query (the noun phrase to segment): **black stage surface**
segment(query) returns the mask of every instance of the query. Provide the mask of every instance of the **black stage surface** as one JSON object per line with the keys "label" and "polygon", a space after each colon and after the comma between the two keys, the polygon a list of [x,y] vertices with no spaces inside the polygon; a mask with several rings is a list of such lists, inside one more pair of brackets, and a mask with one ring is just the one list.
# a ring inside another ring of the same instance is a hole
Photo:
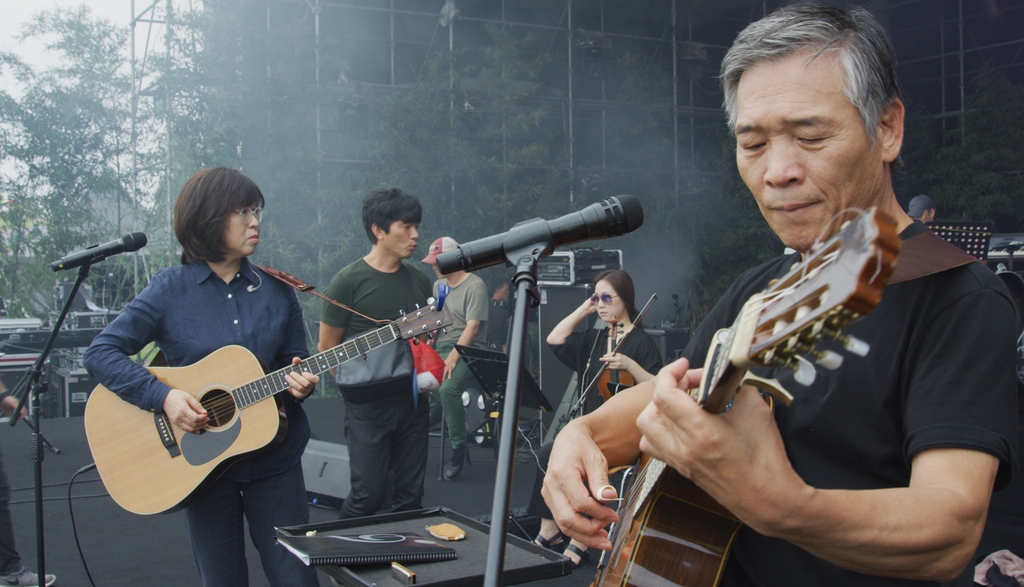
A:
{"label": "black stage surface", "polygon": [[[97,586],[128,586],[175,587],[199,584],[182,515],[178,513],[142,517],[123,510],[107,495],[94,469],[77,477],[72,492],[72,507],[85,560]],[[43,419],[41,428],[45,437],[63,452],[58,456],[46,450],[43,465],[46,571],[57,575],[59,587],[91,585],[76,547],[69,510],[68,487],[74,473],[92,462],[81,418]],[[438,482],[437,460],[440,438],[431,435],[430,463],[426,477],[425,507],[443,506],[470,517],[490,514],[495,474],[495,460],[492,448],[470,445],[472,466],[466,466],[456,482]],[[12,429],[6,422],[0,425],[0,449],[6,474],[12,487],[11,508],[19,551],[28,567],[36,569],[36,546],[33,470],[30,451],[31,431],[22,423]],[[315,439],[343,444],[343,401],[331,398],[311,399],[305,404]],[[517,463],[512,494],[512,508],[526,505],[536,467],[522,461]],[[574,587],[589,585],[595,573],[596,555],[569,576],[533,582],[529,585]],[[250,543],[247,549],[251,587],[267,585],[254,548]],[[311,507],[311,523],[337,519],[337,510]],[[321,573],[321,585],[328,586],[332,583]]]}

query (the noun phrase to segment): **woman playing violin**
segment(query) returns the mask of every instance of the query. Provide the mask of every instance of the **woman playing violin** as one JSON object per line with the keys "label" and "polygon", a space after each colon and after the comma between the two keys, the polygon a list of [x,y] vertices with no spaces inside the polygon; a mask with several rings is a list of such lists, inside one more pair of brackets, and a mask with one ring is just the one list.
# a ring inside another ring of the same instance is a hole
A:
{"label": "woman playing violin", "polygon": [[[607,371],[622,371],[618,377],[623,382],[622,387],[629,386],[625,382],[631,379],[634,384],[653,378],[663,364],[658,348],[651,336],[644,331],[642,325],[633,323],[639,313],[635,304],[635,289],[630,275],[623,270],[608,270],[600,273],[594,279],[594,292],[574,311],[553,328],[546,341],[558,359],[576,372],[578,389],[585,392],[603,365],[607,363]],[[577,325],[588,316],[595,313],[607,327],[576,332]],[[592,391],[587,397],[585,411],[589,411],[601,403],[596,391]],[[618,391],[613,385],[600,385],[600,394],[604,399]],[[612,352],[618,346],[618,352]]]}
{"label": "woman playing violin", "polygon": [[[581,305],[553,328],[546,341],[557,358],[577,373],[578,396],[592,387],[584,401],[584,413],[594,409],[605,399],[618,390],[613,382],[617,377],[621,389],[653,378],[664,364],[656,343],[637,319],[639,312],[636,308],[634,284],[629,274],[621,270],[607,270],[598,274],[593,281],[594,294],[585,299]],[[556,525],[540,494],[544,474],[538,472],[527,513],[541,518],[541,527],[535,543],[550,548],[564,548],[564,554],[577,565],[586,558],[586,546],[574,541],[569,542]],[[595,312],[605,326],[579,332],[575,330],[578,324]],[[543,446],[538,453],[538,462],[546,468],[551,444]],[[607,365],[606,373],[592,386],[603,365]]]}

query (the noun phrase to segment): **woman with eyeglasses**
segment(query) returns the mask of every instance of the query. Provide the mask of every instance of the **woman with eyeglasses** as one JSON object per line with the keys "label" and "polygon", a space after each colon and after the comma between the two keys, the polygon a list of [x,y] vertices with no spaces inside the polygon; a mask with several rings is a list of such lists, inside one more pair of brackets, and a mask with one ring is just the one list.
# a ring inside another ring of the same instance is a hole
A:
{"label": "woman with eyeglasses", "polygon": [[[607,365],[608,370],[623,370],[637,383],[652,379],[664,364],[659,350],[653,339],[636,320],[640,311],[636,309],[634,284],[629,274],[621,270],[605,270],[593,279],[593,294],[585,299],[580,306],[555,326],[547,337],[546,342],[558,359],[577,373],[577,388],[580,394],[584,393],[601,370],[601,365]],[[553,549],[564,547],[564,554],[577,565],[588,558],[586,546],[573,540],[568,542],[551,517],[551,513],[540,495],[544,473],[538,472],[527,513],[541,518],[541,527],[534,543]],[[595,408],[602,402],[596,385],[583,400],[585,413]],[[578,331],[576,327],[590,314],[596,314],[605,326]],[[546,467],[551,447],[550,443],[537,452],[541,467]],[[624,336],[626,337],[616,352],[610,352]]]}
{"label": "woman with eyeglasses", "polygon": [[[271,370],[278,370],[309,356],[302,312],[294,290],[278,280],[268,277],[248,260],[260,241],[260,223],[264,198],[258,187],[239,171],[222,167],[198,171],[185,183],[174,205],[174,230],[183,250],[182,264],[156,273],[147,288],[96,338],[84,356],[85,367],[101,384],[141,409],[164,413],[177,429],[176,434],[200,433],[211,424],[210,416],[197,399],[185,391],[172,388],[129,358],[151,342],[156,342],[170,367],[189,366],[226,345],[241,345],[263,360]],[[283,441],[234,463],[183,511],[201,581],[204,586],[247,586],[248,582],[244,529],[246,520],[269,584],[282,587],[319,585],[315,570],[275,543],[274,528],[306,524],[310,520],[300,459],[311,433],[301,402],[313,391],[319,378],[307,372],[284,375],[289,388],[275,396],[288,421]]]}

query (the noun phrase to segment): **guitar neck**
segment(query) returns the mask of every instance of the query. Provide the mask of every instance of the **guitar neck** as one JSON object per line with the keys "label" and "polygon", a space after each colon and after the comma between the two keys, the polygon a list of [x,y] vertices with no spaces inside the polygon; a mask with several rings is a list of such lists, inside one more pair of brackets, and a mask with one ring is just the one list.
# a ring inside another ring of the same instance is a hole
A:
{"label": "guitar neck", "polygon": [[232,390],[236,402],[239,408],[244,408],[289,388],[284,376],[290,373],[298,374],[304,372],[319,375],[355,358],[360,358],[366,353],[391,343],[401,338],[396,325],[392,323],[383,327],[358,336],[335,347],[309,357],[297,364],[293,364]]}

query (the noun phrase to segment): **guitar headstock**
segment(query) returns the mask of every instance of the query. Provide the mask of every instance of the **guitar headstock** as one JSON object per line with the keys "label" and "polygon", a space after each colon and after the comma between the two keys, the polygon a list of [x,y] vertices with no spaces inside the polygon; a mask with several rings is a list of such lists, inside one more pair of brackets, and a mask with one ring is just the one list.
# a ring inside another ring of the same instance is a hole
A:
{"label": "guitar headstock", "polygon": [[[795,370],[797,382],[808,385],[814,380],[814,368],[804,355],[811,357],[820,365],[830,369],[838,368],[843,358],[837,353],[815,349],[817,343],[824,339],[839,339],[849,351],[863,356],[869,350],[866,344],[841,333],[849,324],[873,310],[881,299],[882,292],[895,267],[901,242],[896,232],[896,221],[878,209],[871,209],[845,224],[841,231],[817,248],[782,278],[772,283],[768,290],[751,298],[746,304],[732,327],[718,332],[697,400],[706,401],[714,389],[729,376],[731,369],[744,370],[759,366],[786,367]],[[785,402],[788,397],[783,391],[778,396]]]}
{"label": "guitar headstock", "polygon": [[423,308],[419,308],[409,311],[390,324],[397,329],[399,338],[410,339],[420,335],[430,333],[451,325],[453,321],[449,310],[439,308],[439,304],[435,302]]}

